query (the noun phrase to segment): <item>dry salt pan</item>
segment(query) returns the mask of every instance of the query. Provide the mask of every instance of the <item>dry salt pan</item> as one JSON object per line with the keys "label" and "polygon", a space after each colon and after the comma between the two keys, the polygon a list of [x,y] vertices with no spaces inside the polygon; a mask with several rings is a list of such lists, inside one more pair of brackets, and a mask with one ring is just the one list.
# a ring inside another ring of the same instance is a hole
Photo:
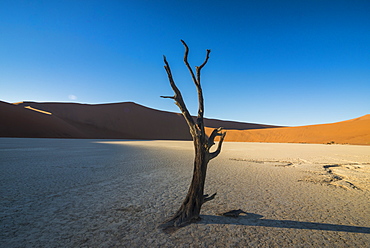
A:
{"label": "dry salt pan", "polygon": [[[370,241],[369,185],[370,165],[370,147],[342,145],[334,146],[302,144],[225,143],[221,155],[210,162],[206,182],[206,194],[217,192],[215,199],[204,204],[201,214],[202,220],[182,228],[171,234],[164,233],[156,227],[176,211],[186,194],[192,175],[193,155],[192,142],[182,141],[123,141],[36,139],[6,139],[0,138],[1,194],[0,208],[1,218],[0,234],[2,247],[249,247],[334,247],[366,247]],[[235,217],[224,216],[218,214],[240,209],[244,212]]]}

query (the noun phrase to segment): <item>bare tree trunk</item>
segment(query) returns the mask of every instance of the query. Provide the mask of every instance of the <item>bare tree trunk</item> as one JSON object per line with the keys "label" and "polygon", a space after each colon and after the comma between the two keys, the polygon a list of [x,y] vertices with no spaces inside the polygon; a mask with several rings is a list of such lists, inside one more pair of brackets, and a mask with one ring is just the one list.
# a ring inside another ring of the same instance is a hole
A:
{"label": "bare tree trunk", "polygon": [[[159,226],[164,229],[183,226],[200,219],[199,215],[203,203],[214,199],[216,193],[210,196],[204,194],[204,189],[207,167],[209,161],[214,158],[220,153],[222,145],[226,132],[221,132],[222,128],[218,128],[213,130],[212,134],[208,137],[205,132],[203,119],[204,111],[203,95],[200,80],[200,74],[201,70],[206,64],[209,58],[210,50],[207,49],[206,58],[202,65],[196,67],[196,75],[193,71],[188,62],[188,55],[189,49],[186,43],[182,39],[181,41],[185,47],[184,62],[187,67],[196,86],[198,94],[198,115],[195,123],[184,102],[181,94],[174,81],[170,67],[165,56],[164,59],[165,67],[169,80],[170,84],[174,92],[174,96],[161,96],[164,98],[169,98],[174,99],[175,103],[181,111],[189,127],[193,140],[195,152],[193,178],[186,197],[181,206],[174,216]],[[221,136],[216,151],[210,153],[210,148],[215,144],[214,140],[216,136]]]}

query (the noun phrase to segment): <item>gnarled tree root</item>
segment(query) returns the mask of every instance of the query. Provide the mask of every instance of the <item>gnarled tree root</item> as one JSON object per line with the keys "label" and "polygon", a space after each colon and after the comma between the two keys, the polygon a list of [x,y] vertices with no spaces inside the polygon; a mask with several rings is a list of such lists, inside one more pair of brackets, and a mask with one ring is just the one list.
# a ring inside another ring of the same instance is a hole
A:
{"label": "gnarled tree root", "polygon": [[[157,227],[162,230],[166,233],[172,233],[178,230],[178,229],[201,220],[200,216],[199,215],[200,209],[196,209],[191,205],[187,203],[184,203],[174,216],[165,221]],[[215,193],[210,196],[207,194],[203,196],[203,204],[214,199],[217,193]]]}

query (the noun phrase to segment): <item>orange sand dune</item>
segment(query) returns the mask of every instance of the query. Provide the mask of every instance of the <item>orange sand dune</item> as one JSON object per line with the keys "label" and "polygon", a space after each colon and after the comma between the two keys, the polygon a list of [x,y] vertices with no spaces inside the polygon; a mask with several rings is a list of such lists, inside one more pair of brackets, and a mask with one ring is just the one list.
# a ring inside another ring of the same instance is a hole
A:
{"label": "orange sand dune", "polygon": [[[0,137],[62,137],[85,138],[142,139],[168,139],[187,140],[191,139],[187,125],[183,118],[180,114],[161,111],[145,107],[131,102],[93,105],[88,104],[66,103],[47,103],[23,102],[11,104],[0,102],[0,113],[3,119],[8,120],[0,124]],[[275,126],[206,119],[205,122],[207,126],[212,127],[223,126],[230,129],[244,129],[271,128]],[[46,114],[50,114],[49,119],[47,118]],[[50,120],[55,121],[50,124]]]}
{"label": "orange sand dune", "polygon": [[[93,105],[72,103],[47,103],[23,102],[11,104],[0,101],[0,115],[2,120],[0,124],[0,137],[49,137],[82,138],[137,139],[166,139],[187,140],[191,139],[188,128],[181,114],[161,111],[145,107],[131,102]],[[225,141],[258,142],[297,143],[338,143],[359,144],[366,145],[370,144],[370,114],[359,118],[336,123],[296,127],[280,127],[265,125],[206,119],[207,132],[211,132],[211,128],[223,126],[228,132]]]}
{"label": "orange sand dune", "polygon": [[[328,143],[351,144],[370,145],[370,115],[366,115],[361,117],[345,121],[328,124],[314,125],[295,127],[284,127],[271,129],[249,130],[227,130],[226,141],[253,142],[263,142],[286,143]],[[209,128],[207,132],[212,132]]]}

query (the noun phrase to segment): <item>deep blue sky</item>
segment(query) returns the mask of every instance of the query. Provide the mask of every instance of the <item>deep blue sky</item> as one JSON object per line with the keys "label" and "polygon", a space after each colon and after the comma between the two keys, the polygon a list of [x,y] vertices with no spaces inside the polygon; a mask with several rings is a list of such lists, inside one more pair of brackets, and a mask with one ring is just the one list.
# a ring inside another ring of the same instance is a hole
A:
{"label": "deep blue sky", "polygon": [[202,64],[206,49],[212,49],[209,62],[203,70],[202,82],[205,96],[205,117],[239,121],[283,125],[303,125],[334,122],[370,114],[370,0],[272,1],[257,0],[251,1],[184,0],[152,1],[147,0],[111,1],[72,0],[68,1],[32,1],[0,0],[0,100],[11,102],[25,101],[56,102],[105,103],[131,101],[153,108],[179,112],[172,100],[158,97],[172,94],[163,66],[162,54],[166,55],[171,65],[175,79],[192,113],[196,115],[197,107],[196,90],[182,61],[184,49],[179,39],[184,39],[190,47],[189,59],[193,66]]}

